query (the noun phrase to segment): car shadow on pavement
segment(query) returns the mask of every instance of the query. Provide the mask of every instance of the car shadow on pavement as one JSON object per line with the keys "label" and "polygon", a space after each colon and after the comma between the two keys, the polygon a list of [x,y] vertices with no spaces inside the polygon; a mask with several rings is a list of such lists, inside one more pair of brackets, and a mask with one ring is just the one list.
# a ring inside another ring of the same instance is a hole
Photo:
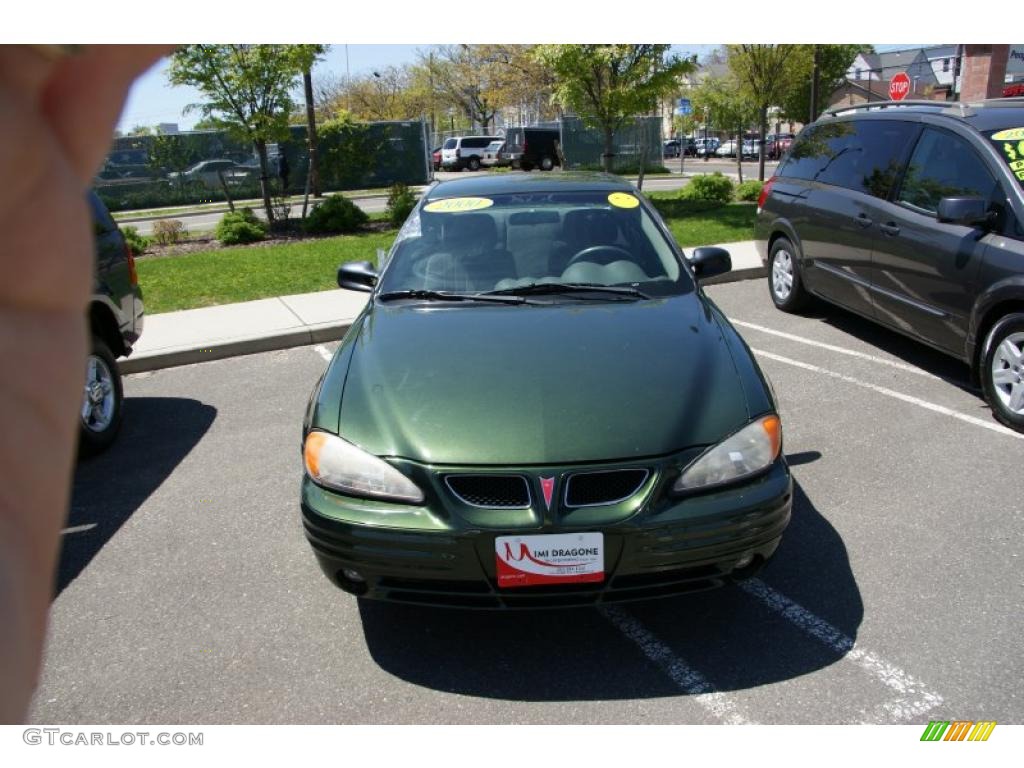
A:
{"label": "car shadow on pavement", "polygon": [[905,362],[942,379],[966,392],[979,397],[979,407],[986,407],[980,389],[972,383],[969,366],[961,361],[919,342],[838,307],[828,306],[816,300],[803,316],[820,319],[829,325]]}
{"label": "car shadow on pavement", "polygon": [[[617,606],[611,610],[641,629],[642,636],[619,630],[602,609],[488,612],[433,609],[360,600],[360,612],[368,651],[383,670],[411,683],[437,690],[481,697],[525,701],[552,701],[633,699],[683,695],[685,691],[660,667],[681,660],[720,691],[748,689],[805,675],[836,663],[845,653],[836,643],[826,644],[771,607],[768,600],[737,587],[726,588],[687,596]],[[774,560],[758,575],[757,580],[830,625],[852,645],[863,617],[863,605],[842,539],[795,482],[793,517]]]}
{"label": "car shadow on pavement", "polygon": [[130,397],[125,399],[121,432],[110,449],[94,458],[81,460],[75,469],[70,512],[65,526],[58,568],[55,598],[75,579],[127,520],[164,481],[190,452],[211,426],[217,415],[215,408],[195,400],[183,398]]}

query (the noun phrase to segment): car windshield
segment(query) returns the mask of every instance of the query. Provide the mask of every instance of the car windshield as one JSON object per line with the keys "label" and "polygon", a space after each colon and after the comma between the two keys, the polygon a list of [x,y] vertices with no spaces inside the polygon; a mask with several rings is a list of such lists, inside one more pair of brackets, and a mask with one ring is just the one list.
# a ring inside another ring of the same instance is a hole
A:
{"label": "car windshield", "polygon": [[668,295],[692,291],[692,282],[667,239],[637,197],[630,192],[591,191],[587,192],[542,192],[434,199],[417,209],[403,227],[388,258],[380,282],[380,292],[433,291],[459,293],[508,292],[542,284],[585,284],[589,286],[630,286],[649,296]]}
{"label": "car windshield", "polygon": [[445,141],[443,145],[443,149],[452,149],[456,148],[457,144],[457,139],[450,138]]}
{"label": "car windshield", "polygon": [[1024,127],[1019,127],[988,132],[986,135],[993,144],[1002,158],[1006,162],[1022,189],[1024,189]]}

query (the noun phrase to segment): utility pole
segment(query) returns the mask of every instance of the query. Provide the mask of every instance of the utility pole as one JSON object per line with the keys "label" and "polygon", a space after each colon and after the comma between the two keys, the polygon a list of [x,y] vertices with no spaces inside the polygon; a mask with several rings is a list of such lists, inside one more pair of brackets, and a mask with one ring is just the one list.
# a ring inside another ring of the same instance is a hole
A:
{"label": "utility pole", "polygon": [[322,197],[319,183],[317,155],[317,137],[315,113],[311,75],[311,68],[303,70],[303,79],[307,116],[307,134],[309,157],[308,171],[310,186],[315,197]]}
{"label": "utility pole", "polygon": [[819,93],[819,46],[814,43],[812,58],[812,72],[810,102],[810,123],[815,121],[819,113],[818,107]]}

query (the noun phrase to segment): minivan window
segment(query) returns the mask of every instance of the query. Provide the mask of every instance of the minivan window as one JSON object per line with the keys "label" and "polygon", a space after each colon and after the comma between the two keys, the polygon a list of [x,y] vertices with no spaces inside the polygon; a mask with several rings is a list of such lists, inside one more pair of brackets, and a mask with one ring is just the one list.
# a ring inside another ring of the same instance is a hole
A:
{"label": "minivan window", "polygon": [[944,197],[980,197],[988,201],[995,191],[996,181],[968,142],[949,132],[929,127],[923,131],[911,157],[897,201],[933,214],[938,210],[939,201]]}
{"label": "minivan window", "polygon": [[883,198],[887,198],[898,175],[905,153],[917,130],[915,124],[903,121],[879,120],[837,122],[814,127],[805,132],[791,149],[790,158],[781,175],[818,181]]}
{"label": "minivan window", "polygon": [[1004,129],[986,133],[987,138],[992,142],[1000,156],[1007,164],[1020,185],[1024,190],[1024,127]]}
{"label": "minivan window", "polygon": [[450,150],[451,149],[456,149],[458,141],[454,138],[448,138],[444,143],[442,148]]}

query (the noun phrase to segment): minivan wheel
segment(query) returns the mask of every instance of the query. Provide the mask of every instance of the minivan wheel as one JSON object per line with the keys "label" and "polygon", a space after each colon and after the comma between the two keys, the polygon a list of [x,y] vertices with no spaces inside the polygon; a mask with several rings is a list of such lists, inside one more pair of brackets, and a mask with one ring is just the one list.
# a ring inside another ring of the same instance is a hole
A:
{"label": "minivan wheel", "polygon": [[773,245],[770,253],[768,282],[771,297],[777,308],[787,312],[797,312],[808,302],[808,295],[802,284],[800,277],[795,248],[787,238],[779,238]]}
{"label": "minivan wheel", "polygon": [[468,162],[468,166],[469,170],[474,171],[478,171],[481,166],[480,160],[476,157],[471,157]]}
{"label": "minivan wheel", "polygon": [[546,171],[551,171],[555,165],[551,157],[545,156],[540,160],[540,166],[541,170]]}
{"label": "minivan wheel", "polygon": [[87,360],[80,417],[80,433],[79,450],[82,455],[93,455],[106,449],[113,441],[120,427],[122,414],[123,392],[121,377],[116,361],[107,344],[98,337],[94,336],[90,353]]}
{"label": "minivan wheel", "polygon": [[997,420],[1019,431],[1024,431],[1024,314],[1016,313],[1002,318],[990,331],[985,347],[986,353],[981,374],[986,398]]}

